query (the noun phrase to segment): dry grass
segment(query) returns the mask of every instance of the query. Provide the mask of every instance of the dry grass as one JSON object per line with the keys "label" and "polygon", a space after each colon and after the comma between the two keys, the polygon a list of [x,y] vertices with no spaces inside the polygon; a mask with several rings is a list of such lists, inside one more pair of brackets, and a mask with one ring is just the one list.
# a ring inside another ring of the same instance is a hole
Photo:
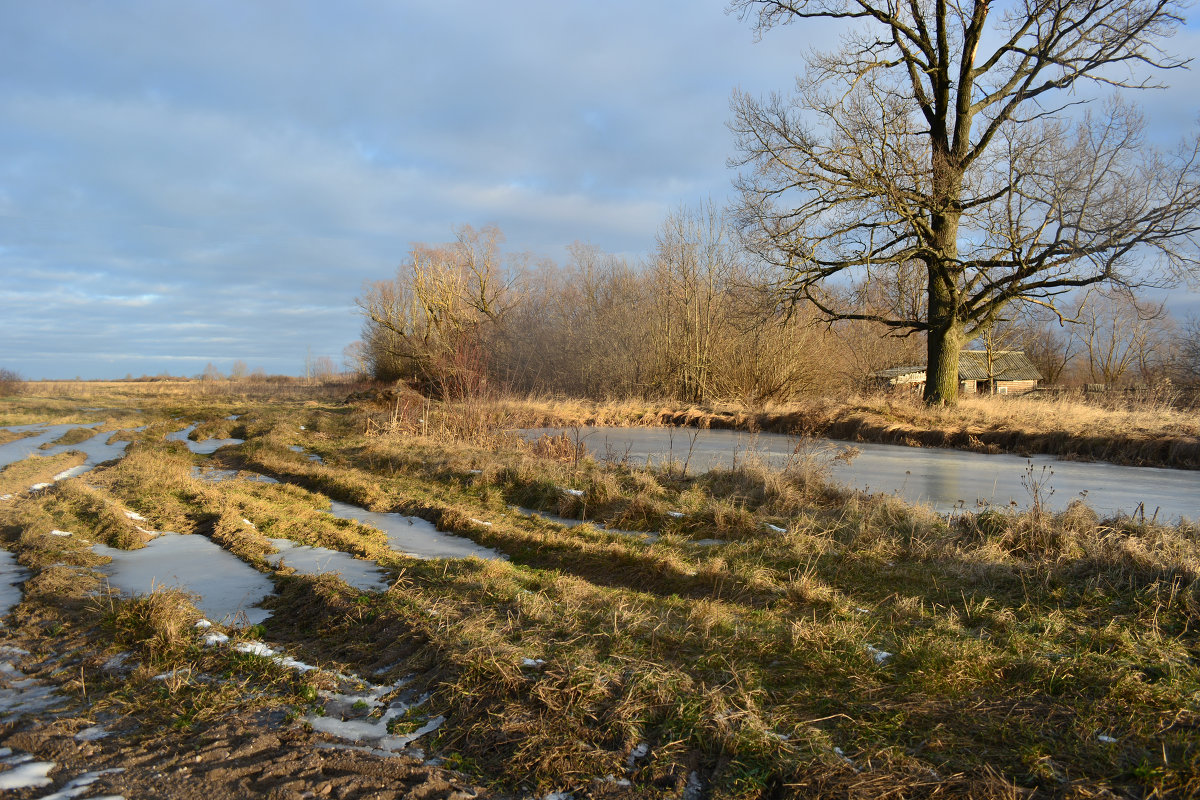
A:
{"label": "dry grass", "polygon": [[64,471],[83,464],[87,457],[82,452],[68,451],[48,456],[31,456],[5,466],[0,472],[0,494],[15,494],[29,489],[34,485],[52,482],[54,476]]}
{"label": "dry grass", "polygon": [[[318,544],[377,559],[390,570],[390,590],[365,594],[335,579],[280,575],[267,635],[307,660],[414,676],[414,688],[431,692],[427,711],[449,718],[427,748],[453,765],[527,796],[568,789],[605,789],[604,775],[634,781],[624,797],[678,798],[694,772],[709,798],[922,796],[1011,797],[1189,796],[1200,792],[1200,755],[1195,698],[1200,690],[1200,529],[1101,519],[1079,504],[1062,513],[991,511],[946,517],[891,497],[849,494],[827,484],[819,459],[802,459],[782,474],[752,463],[703,475],[602,465],[560,443],[526,448],[476,424],[477,408],[460,427],[450,420],[427,435],[377,424],[385,409],[312,403],[226,405],[168,398],[159,407],[144,400],[152,426],[136,436],[126,459],[78,481],[0,507],[0,534],[36,574],[36,602],[22,605],[19,619],[50,615],[53,591],[73,592],[57,562],[84,564],[86,549],[47,535],[52,526],[109,539],[124,507],[145,514],[151,527],[205,534],[264,571],[265,535]],[[229,669],[239,681],[288,689],[287,678],[201,653],[183,630],[193,613],[184,601],[165,597],[104,613],[106,636],[147,660],[134,688],[151,687],[149,668],[182,676],[148,700],[116,687],[95,687],[113,708],[185,725],[204,725],[229,687],[195,679]],[[374,508],[416,513],[508,555],[508,561],[418,561],[387,552],[380,534],[320,512],[330,496]],[[200,459],[163,439],[169,415],[205,421],[204,431],[248,440],[207,463],[268,473],[285,482],[200,482],[190,470]],[[571,528],[512,510],[514,504],[660,535],[656,542],[587,524]],[[323,456],[323,465],[289,449],[292,444]]]}

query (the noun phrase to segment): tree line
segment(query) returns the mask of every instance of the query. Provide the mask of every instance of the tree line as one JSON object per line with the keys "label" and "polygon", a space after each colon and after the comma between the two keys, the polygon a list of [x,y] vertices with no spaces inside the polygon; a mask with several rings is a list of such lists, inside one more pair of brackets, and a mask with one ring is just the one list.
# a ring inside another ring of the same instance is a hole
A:
{"label": "tree line", "polygon": [[[498,228],[461,226],[447,244],[414,244],[393,278],[370,283],[357,301],[363,318],[362,339],[346,351],[350,367],[380,381],[404,381],[433,396],[455,398],[495,389],[599,398],[650,397],[691,401],[784,402],[805,394],[855,392],[872,384],[871,372],[889,367],[924,363],[926,344],[922,334],[906,334],[872,319],[828,320],[813,303],[783,301],[771,272],[739,243],[731,217],[711,205],[675,210],[661,222],[651,254],[635,261],[580,242],[571,246],[564,265],[503,250],[504,236]],[[1081,291],[1067,312],[1068,323],[1046,310],[999,318],[973,347],[1025,350],[1049,382],[1121,384],[1200,380],[1200,324],[1176,325],[1163,305],[1150,303],[1127,291]],[[920,276],[899,269],[885,281],[878,277],[828,291],[841,303],[881,314],[921,303]]]}

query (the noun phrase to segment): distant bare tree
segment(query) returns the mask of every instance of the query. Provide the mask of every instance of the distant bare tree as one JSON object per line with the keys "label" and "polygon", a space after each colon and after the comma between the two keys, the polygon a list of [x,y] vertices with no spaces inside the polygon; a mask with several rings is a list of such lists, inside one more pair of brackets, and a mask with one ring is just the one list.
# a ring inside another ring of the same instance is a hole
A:
{"label": "distant bare tree", "polygon": [[200,379],[207,382],[223,380],[223,376],[219,370],[213,363],[209,362],[199,376]]}
{"label": "distant bare tree", "polygon": [[1155,369],[1164,356],[1164,349],[1170,340],[1170,320],[1164,303],[1151,303],[1139,300],[1130,292],[1105,292],[1094,290],[1080,298],[1073,313],[1078,322],[1073,331],[1087,360],[1087,368],[1092,382],[1117,384],[1136,370],[1143,378]]}
{"label": "distant bare tree", "polygon": [[247,363],[239,359],[234,362],[231,368],[229,376],[231,381],[241,381],[245,379],[248,373]]}
{"label": "distant bare tree", "polygon": [[1178,335],[1176,369],[1178,379],[1182,382],[1192,386],[1200,386],[1200,317],[1192,316],[1182,325]]}
{"label": "distant bare tree", "polygon": [[400,267],[394,280],[371,283],[357,301],[364,317],[363,340],[374,377],[381,379],[409,379],[431,391],[456,379],[475,380],[459,373],[464,369],[476,370],[491,349],[504,345],[506,318],[517,302],[517,275],[510,269],[500,249],[504,235],[494,226],[477,230],[468,225],[457,229],[455,242],[440,246],[414,245],[406,262]]}
{"label": "distant bare tree", "polygon": [[[1163,42],[1181,26],[1186,3],[1181,0],[1066,0],[997,5],[987,0],[924,3],[869,0],[731,0],[730,8],[753,21],[759,35],[779,26],[820,18],[852,21],[839,51],[810,55],[794,95],[760,99],[736,92],[731,127],[738,139],[741,232],[749,248],[783,272],[781,287],[790,298],[811,302],[829,319],[861,320],[926,334],[928,374],[925,401],[944,404],[957,398],[958,355],[964,343],[988,330],[1014,304],[1039,304],[1052,309],[1064,294],[1089,285],[1134,286],[1146,280],[1149,268],[1162,280],[1196,271],[1200,208],[1200,139],[1194,139],[1167,156],[1145,145],[1141,115],[1117,99],[1072,121],[1063,111],[1085,101],[1084,85],[1134,89],[1153,86],[1138,70],[1179,68],[1187,62],[1164,53]],[[886,312],[847,305],[837,288],[853,281],[921,280],[923,303],[900,302]]]}
{"label": "distant bare tree", "polygon": [[0,396],[13,396],[23,393],[25,386],[24,378],[19,373],[14,370],[6,368],[0,368]]}

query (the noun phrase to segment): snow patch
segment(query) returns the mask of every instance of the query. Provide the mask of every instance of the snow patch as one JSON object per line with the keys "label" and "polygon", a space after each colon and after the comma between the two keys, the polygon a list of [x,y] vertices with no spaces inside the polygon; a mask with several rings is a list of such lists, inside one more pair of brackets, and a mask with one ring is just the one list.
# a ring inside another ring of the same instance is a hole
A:
{"label": "snow patch", "polygon": [[864,648],[868,654],[872,657],[876,664],[880,664],[881,665],[887,662],[893,655],[892,653],[878,649],[868,643]]}
{"label": "snow patch", "polygon": [[12,759],[20,759],[13,768],[0,774],[0,789],[9,790],[45,786],[54,782],[47,776],[56,767],[56,763],[28,760],[33,757],[14,756]]}
{"label": "snow patch", "polygon": [[[111,768],[98,771],[88,772],[73,779],[66,784],[59,790],[51,794],[44,796],[38,800],[70,800],[78,797],[85,793],[89,787],[104,775],[124,772],[124,768]],[[123,796],[115,795],[94,796],[93,800],[124,800]]]}
{"label": "snow patch", "polygon": [[344,552],[315,546],[300,545],[286,539],[268,539],[278,552],[265,557],[269,564],[277,568],[286,565],[303,574],[315,575],[336,574],[349,585],[362,591],[378,592],[387,590],[389,584],[375,562],[364,561]]}

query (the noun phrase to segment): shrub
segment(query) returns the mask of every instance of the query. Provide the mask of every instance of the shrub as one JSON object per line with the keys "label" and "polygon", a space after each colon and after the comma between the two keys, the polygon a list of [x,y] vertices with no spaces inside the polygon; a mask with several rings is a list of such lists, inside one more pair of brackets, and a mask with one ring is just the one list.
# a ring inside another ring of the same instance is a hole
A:
{"label": "shrub", "polygon": [[4,396],[19,395],[24,389],[24,379],[20,374],[13,370],[5,368],[0,368],[0,396]]}

